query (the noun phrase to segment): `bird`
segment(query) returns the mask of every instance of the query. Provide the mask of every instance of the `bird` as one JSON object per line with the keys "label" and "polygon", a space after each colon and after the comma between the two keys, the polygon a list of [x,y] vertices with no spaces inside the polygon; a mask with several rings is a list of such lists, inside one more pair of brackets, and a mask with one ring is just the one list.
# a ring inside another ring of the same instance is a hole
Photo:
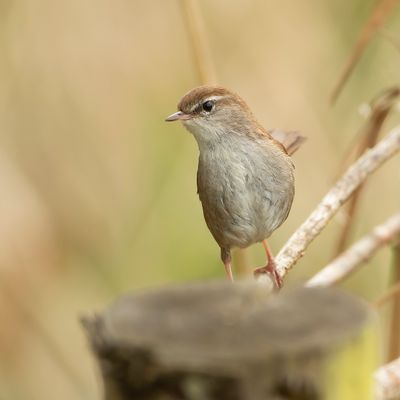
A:
{"label": "bird", "polygon": [[202,206],[205,221],[212,235],[220,248],[221,258],[228,278],[233,281],[231,262],[231,248],[246,248],[253,244],[262,242],[266,253],[267,264],[254,270],[254,275],[270,274],[276,287],[282,287],[282,280],[267,240],[274,231],[286,220],[292,205],[295,190],[294,183],[294,165],[291,156],[306,139],[294,131],[267,130],[256,119],[247,103],[236,93],[224,87],[215,85],[207,85],[194,88],[184,95],[178,103],[178,111],[167,117],[165,121],[181,121],[186,129],[193,135],[198,144],[199,154],[197,177],[197,190]]}

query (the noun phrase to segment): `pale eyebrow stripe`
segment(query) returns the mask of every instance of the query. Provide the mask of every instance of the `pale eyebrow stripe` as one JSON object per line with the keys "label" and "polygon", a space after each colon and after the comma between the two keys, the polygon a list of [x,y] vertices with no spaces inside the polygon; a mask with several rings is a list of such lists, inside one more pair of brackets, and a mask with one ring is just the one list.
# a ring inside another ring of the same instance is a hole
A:
{"label": "pale eyebrow stripe", "polygon": [[[204,99],[203,102],[210,101],[215,101],[223,99],[230,97],[230,95],[213,95],[215,96],[211,96]],[[190,112],[193,112],[198,106],[198,104],[196,104],[191,107]]]}

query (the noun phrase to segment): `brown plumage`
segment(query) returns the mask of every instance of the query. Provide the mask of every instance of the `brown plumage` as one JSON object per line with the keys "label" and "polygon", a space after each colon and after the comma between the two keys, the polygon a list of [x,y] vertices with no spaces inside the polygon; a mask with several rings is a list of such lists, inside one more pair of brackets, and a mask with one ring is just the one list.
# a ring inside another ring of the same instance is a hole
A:
{"label": "brown plumage", "polygon": [[281,280],[275,269],[275,264],[265,239],[284,222],[290,210],[294,194],[294,166],[289,156],[298,148],[304,139],[295,132],[288,133],[264,129],[258,122],[245,102],[236,94],[225,88],[218,86],[202,86],[192,90],[183,97],[178,105],[179,111],[167,118],[167,121],[181,120],[185,126],[194,136],[198,144],[200,152],[197,179],[198,191],[207,225],[221,249],[221,256],[228,275],[232,280],[230,249],[234,247],[244,248],[256,242],[263,242],[267,253],[268,261],[267,266],[257,269],[256,273],[273,273],[277,287],[281,285]]}

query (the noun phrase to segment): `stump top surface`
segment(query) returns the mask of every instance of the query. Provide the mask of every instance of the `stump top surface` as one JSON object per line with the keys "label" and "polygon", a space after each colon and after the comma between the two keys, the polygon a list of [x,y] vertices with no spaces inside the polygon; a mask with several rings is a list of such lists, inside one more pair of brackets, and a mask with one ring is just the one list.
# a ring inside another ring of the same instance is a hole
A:
{"label": "stump top surface", "polygon": [[283,352],[300,353],[310,351],[325,351],[333,348],[356,333],[367,319],[368,313],[365,304],[351,296],[337,290],[329,289],[306,288],[284,291],[277,295],[268,294],[264,287],[252,282],[241,282],[233,285],[227,282],[213,282],[172,287],[124,296],[117,301],[98,318],[102,326],[102,336],[107,342],[132,348],[147,348],[157,353],[157,356],[166,362],[178,362],[192,358],[195,363],[207,363],[207,359],[217,360],[264,359]]}

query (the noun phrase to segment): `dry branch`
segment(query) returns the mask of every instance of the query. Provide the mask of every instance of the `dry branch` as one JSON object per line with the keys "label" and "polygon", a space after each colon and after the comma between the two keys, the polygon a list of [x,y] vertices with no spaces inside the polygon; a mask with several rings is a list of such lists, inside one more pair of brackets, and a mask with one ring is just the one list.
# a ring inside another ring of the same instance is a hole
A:
{"label": "dry branch", "polygon": [[[369,150],[353,164],[336,184],[328,193],[317,207],[300,227],[287,242],[276,257],[277,268],[280,275],[284,277],[286,274],[303,255],[307,247],[324,228],[338,210],[367,177],[386,161],[400,150],[400,125],[391,131],[388,136],[381,141],[373,148]],[[259,280],[263,281],[268,278],[266,274],[259,275]]]}
{"label": "dry branch", "polygon": [[[361,132],[361,139],[355,144],[356,155],[355,159],[358,159],[368,148],[372,148],[377,142],[379,134],[384,123],[400,94],[400,89],[397,87],[392,87],[385,90],[375,99],[371,103],[370,107],[371,111],[367,120]],[[348,203],[346,209],[346,218],[340,233],[337,246],[335,250],[335,256],[338,256],[347,246],[348,241],[356,212],[364,185],[361,185],[354,193]],[[342,163],[342,165],[347,165],[347,163]]]}
{"label": "dry branch", "polygon": [[372,232],[357,242],[341,255],[323,269],[307,282],[307,286],[320,286],[327,287],[342,281],[364,262],[368,260],[376,251],[389,242],[395,239],[400,231],[400,212],[390,218],[384,223],[374,228]]}
{"label": "dry branch", "polygon": [[400,398],[400,357],[394,361],[381,367],[375,372],[374,376],[376,385],[375,400],[395,400]]}
{"label": "dry branch", "polygon": [[364,126],[357,132],[349,146],[334,178],[338,179],[343,173],[348,165],[352,163],[355,159],[359,158],[366,149],[375,145],[382,127],[388,115],[395,105],[400,95],[400,87],[396,86],[387,88],[381,92],[367,104],[362,104],[367,108],[362,113],[366,119]]}

